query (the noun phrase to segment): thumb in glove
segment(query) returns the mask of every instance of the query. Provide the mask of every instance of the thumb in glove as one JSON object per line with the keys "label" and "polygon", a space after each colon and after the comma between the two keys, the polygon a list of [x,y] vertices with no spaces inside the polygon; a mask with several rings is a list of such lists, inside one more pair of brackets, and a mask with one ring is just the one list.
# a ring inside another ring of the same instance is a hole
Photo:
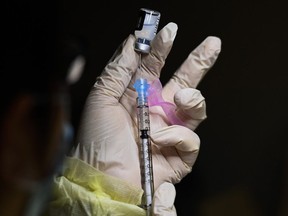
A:
{"label": "thumb in glove", "polygon": [[176,210],[174,204],[175,199],[176,195],[176,191],[174,185],[170,183],[166,182],[164,182],[158,187],[154,194],[153,207],[152,205],[153,216],[175,216],[177,215]]}

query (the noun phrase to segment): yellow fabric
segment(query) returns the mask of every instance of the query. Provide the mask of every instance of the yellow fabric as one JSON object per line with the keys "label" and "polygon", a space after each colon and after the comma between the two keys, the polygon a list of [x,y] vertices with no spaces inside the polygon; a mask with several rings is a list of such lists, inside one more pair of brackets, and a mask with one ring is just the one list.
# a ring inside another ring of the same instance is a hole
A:
{"label": "yellow fabric", "polygon": [[53,216],[69,215],[70,216],[87,216],[85,215],[93,216],[97,215],[134,216],[145,216],[145,211],[139,207],[143,190],[119,179],[107,175],[101,172],[84,162],[76,158],[67,157],[64,167],[63,176],[55,177],[53,198],[49,206],[48,215]]}

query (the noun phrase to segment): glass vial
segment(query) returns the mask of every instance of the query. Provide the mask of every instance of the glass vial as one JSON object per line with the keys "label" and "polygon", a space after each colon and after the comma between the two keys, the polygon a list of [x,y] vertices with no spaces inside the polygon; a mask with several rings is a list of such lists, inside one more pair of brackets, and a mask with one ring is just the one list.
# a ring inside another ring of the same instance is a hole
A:
{"label": "glass vial", "polygon": [[157,32],[159,22],[160,18],[160,12],[153,10],[152,10],[145,8],[140,8],[138,22],[134,33],[136,37],[136,41],[134,47],[136,51],[138,51],[142,53],[149,53],[150,49],[150,44]]}

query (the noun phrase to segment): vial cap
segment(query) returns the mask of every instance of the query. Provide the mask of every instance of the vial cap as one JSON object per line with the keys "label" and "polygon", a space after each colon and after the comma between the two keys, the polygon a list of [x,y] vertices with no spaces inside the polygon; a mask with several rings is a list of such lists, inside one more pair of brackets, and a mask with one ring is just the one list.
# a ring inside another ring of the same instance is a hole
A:
{"label": "vial cap", "polygon": [[134,49],[139,52],[144,53],[149,53],[150,51],[150,45],[144,44],[136,41],[135,44]]}

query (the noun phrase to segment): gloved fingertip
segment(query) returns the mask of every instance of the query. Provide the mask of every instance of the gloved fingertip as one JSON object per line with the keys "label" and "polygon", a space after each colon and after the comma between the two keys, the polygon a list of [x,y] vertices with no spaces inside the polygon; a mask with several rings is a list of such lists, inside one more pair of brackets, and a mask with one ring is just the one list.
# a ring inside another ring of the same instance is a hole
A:
{"label": "gloved fingertip", "polygon": [[164,27],[169,35],[169,39],[170,37],[173,41],[175,38],[177,33],[178,27],[178,25],[176,23],[172,22],[169,23]]}
{"label": "gloved fingertip", "polygon": [[128,47],[133,50],[134,50],[135,36],[132,34],[130,34],[124,42],[123,45],[124,47]]}
{"label": "gloved fingertip", "polygon": [[[127,53],[127,57],[128,56],[132,53],[135,53],[134,49],[135,37],[133,34],[130,34],[119,46],[114,53],[110,59],[109,62],[110,63],[112,62],[120,56],[122,56],[121,53]],[[134,54],[130,56],[134,56]]]}
{"label": "gloved fingertip", "polygon": [[175,93],[174,97],[174,101],[178,108],[180,108],[186,110],[186,109],[190,109],[197,105],[201,102],[205,100],[205,99],[199,90],[192,88],[184,88],[186,89],[182,89]]}
{"label": "gloved fingertip", "polygon": [[154,38],[151,43],[151,49],[150,54],[146,56],[147,57],[142,59],[142,64],[146,66],[146,68],[148,68],[158,77],[160,76],[160,72],[171,49],[175,38],[177,33],[178,28],[177,24],[171,22],[166,25],[158,32]]}
{"label": "gloved fingertip", "polygon": [[161,216],[165,215],[170,216],[174,215],[176,216],[176,210],[174,206],[174,203],[176,195],[176,191],[174,186],[172,183],[164,182],[159,186],[155,192],[154,196],[153,211],[153,216]]}
{"label": "gloved fingertip", "polygon": [[177,33],[178,27],[176,23],[171,22],[169,23],[162,28],[158,33],[156,37],[156,38],[155,42],[156,41],[160,39],[162,42],[163,43],[169,42],[170,41],[174,41],[175,38]]}
{"label": "gloved fingertip", "polygon": [[220,53],[221,49],[221,43],[222,43],[220,38],[213,36],[208,36],[205,40],[205,51],[208,55],[212,56],[213,55],[218,55]]}
{"label": "gloved fingertip", "polygon": [[[155,198],[164,197],[166,198],[162,200],[165,201],[170,201],[170,204],[173,205],[175,196],[176,196],[176,191],[174,185],[171,183],[165,182],[163,183],[158,187],[156,191],[155,196],[158,196]],[[170,195],[170,197],[167,197],[167,195]]]}

